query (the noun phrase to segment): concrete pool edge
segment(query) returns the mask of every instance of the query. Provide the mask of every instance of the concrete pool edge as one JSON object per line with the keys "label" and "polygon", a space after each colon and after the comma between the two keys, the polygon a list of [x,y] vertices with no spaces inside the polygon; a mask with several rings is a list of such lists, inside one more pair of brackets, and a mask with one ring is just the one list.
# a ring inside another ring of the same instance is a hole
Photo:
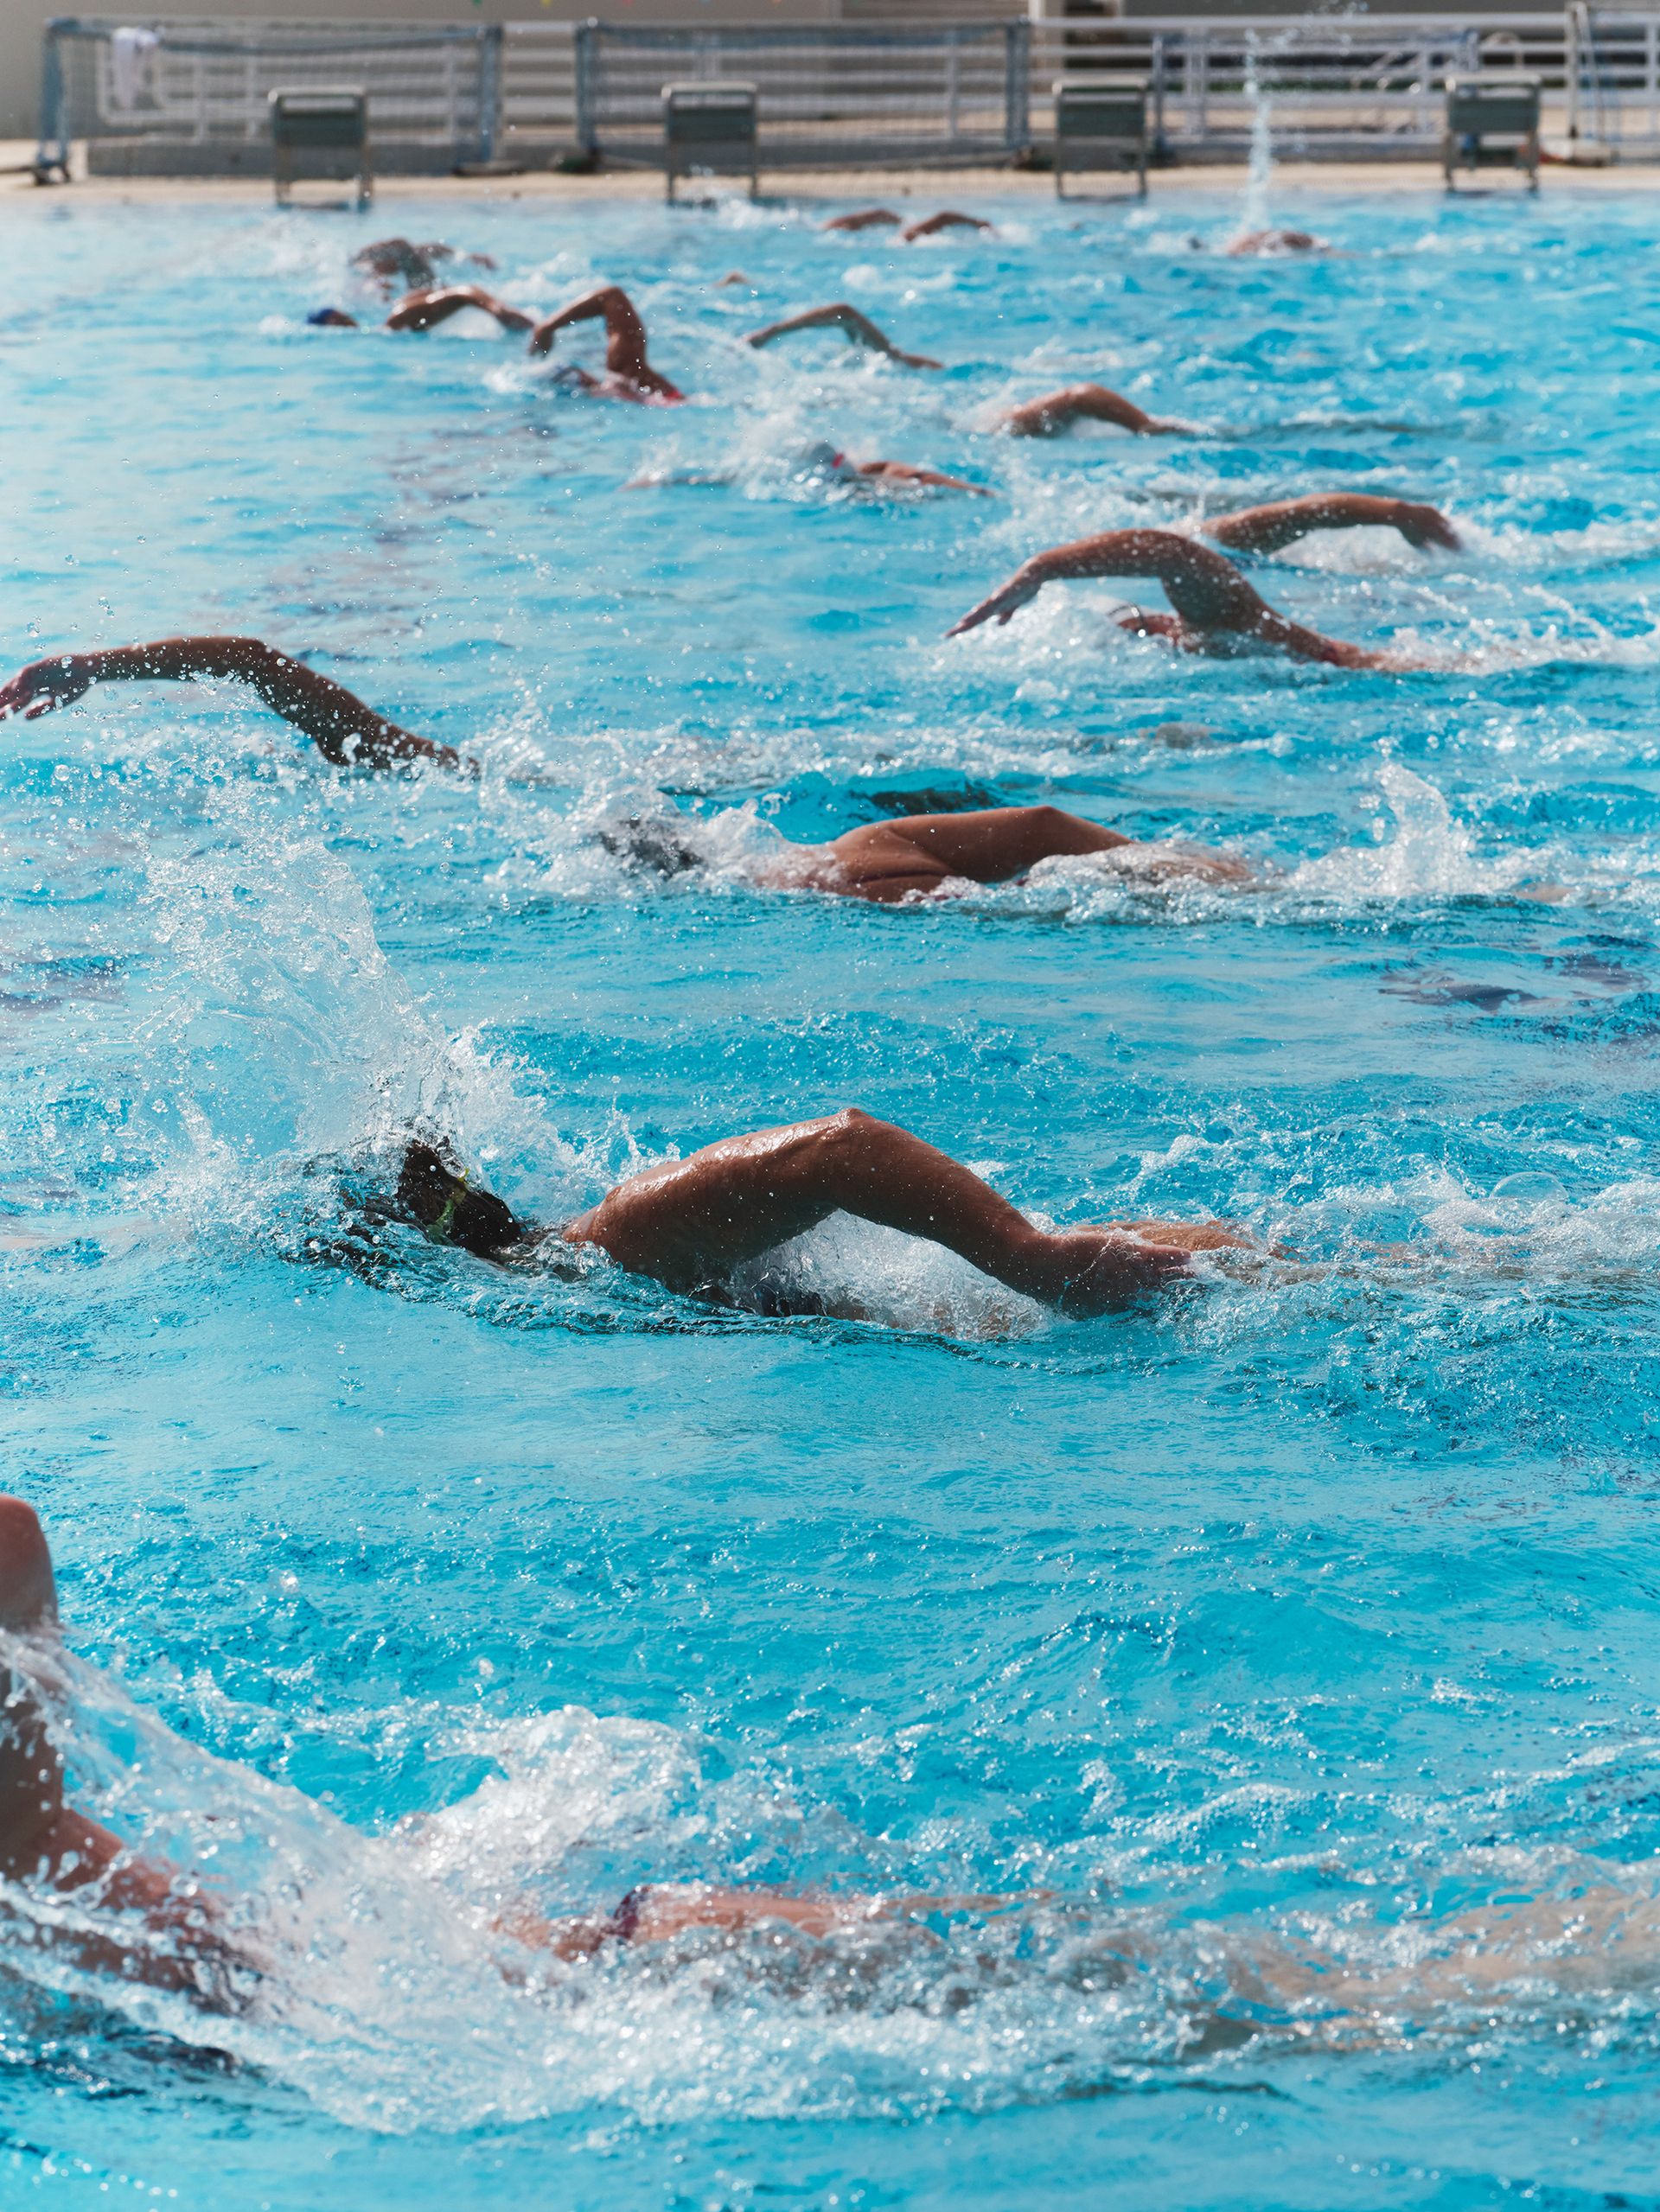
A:
{"label": "concrete pool edge", "polygon": [[[943,205],[970,197],[1026,198],[1052,205],[1055,184],[1048,173],[996,169],[780,170],[763,173],[763,202],[813,204],[889,199]],[[391,177],[376,182],[376,207],[462,198],[481,201],[536,199],[577,206],[662,200],[662,176],[654,169],[574,177],[543,169],[511,175]],[[34,150],[30,142],[0,142],[0,198],[15,208],[22,204],[144,203],[269,205],[271,182],[262,178],[80,178],[69,188],[38,188],[26,170]],[[1288,196],[1341,198],[1384,192],[1441,194],[1445,188],[1438,162],[1278,162],[1274,169],[1274,188]],[[1576,167],[1552,163],[1542,172],[1541,200],[1561,192],[1648,191],[1660,187],[1660,163]],[[1178,194],[1242,194],[1249,178],[1245,164],[1190,165],[1152,173],[1148,207]],[[1081,209],[1140,206],[1127,187],[1110,178],[1067,201]],[[1474,199],[1529,198],[1520,181],[1497,172],[1480,186],[1461,183],[1459,196]],[[718,190],[741,194],[742,187],[721,179]]]}

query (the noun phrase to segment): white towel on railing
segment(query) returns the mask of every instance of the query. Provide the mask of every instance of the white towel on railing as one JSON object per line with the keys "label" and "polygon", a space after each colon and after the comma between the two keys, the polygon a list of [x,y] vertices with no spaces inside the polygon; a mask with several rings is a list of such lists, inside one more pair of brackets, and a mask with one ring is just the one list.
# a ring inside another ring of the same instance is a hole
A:
{"label": "white towel on railing", "polygon": [[123,27],[114,30],[111,37],[112,82],[113,105],[118,110],[131,111],[137,105],[141,94],[150,91],[154,54],[159,44],[158,33],[148,29]]}

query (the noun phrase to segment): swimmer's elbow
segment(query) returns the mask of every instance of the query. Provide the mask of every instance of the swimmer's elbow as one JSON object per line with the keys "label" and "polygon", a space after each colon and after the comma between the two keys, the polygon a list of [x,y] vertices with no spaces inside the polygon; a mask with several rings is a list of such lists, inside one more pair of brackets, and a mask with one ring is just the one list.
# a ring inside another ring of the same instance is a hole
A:
{"label": "swimmer's elbow", "polygon": [[223,641],[227,671],[262,690],[285,670],[294,666],[290,658],[257,636],[238,636]]}

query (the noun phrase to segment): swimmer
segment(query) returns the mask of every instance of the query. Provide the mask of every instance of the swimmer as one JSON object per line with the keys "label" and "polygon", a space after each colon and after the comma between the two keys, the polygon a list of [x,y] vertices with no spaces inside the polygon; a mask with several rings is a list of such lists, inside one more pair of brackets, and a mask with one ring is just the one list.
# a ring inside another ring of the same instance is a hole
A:
{"label": "swimmer", "polygon": [[1248,639],[1279,648],[1293,656],[1350,669],[1404,669],[1426,666],[1318,634],[1274,611],[1225,557],[1184,535],[1160,530],[1114,531],[1042,552],[1024,564],[1006,583],[951,627],[947,635],[958,636],[993,619],[1004,624],[1050,582],[1078,577],[1150,576],[1162,583],[1176,612],[1168,615],[1134,609],[1115,619],[1135,635],[1162,638],[1181,650],[1206,652]]}
{"label": "swimmer", "polygon": [[[61,1639],[51,1553],[36,1514],[22,1499],[0,1495],[0,1878],[24,1892],[73,1899],[77,1909],[29,1926],[36,1942],[48,1935],[93,1970],[182,1995],[218,2011],[246,2009],[269,1964],[256,1933],[231,1925],[226,1900],[183,1869],[140,1853],[66,1801],[63,1758],[54,1740],[52,1710],[62,1695],[51,1686]],[[611,1913],[551,1922],[528,1906],[510,1907],[493,1922],[488,1933],[566,1962],[590,1959],[610,1945],[660,1943],[695,1928],[732,1933],[777,1922],[816,1938],[873,1922],[1001,1909],[1010,1900],[991,1896],[808,1895],[760,1887],[731,1890],[700,1883],[676,1882],[635,1888]],[[504,1956],[496,1961],[509,1979],[524,1979],[523,1964]]]}
{"label": "swimmer", "polygon": [[[508,305],[483,289],[474,285],[453,285],[409,292],[388,314],[384,327],[389,330],[425,332],[467,309],[475,309],[491,316],[507,331],[531,330],[534,319],[527,313]],[[311,324],[325,327],[355,328],[361,327],[354,317],[333,307],[315,311],[307,319]]]}
{"label": "swimmer", "polygon": [[[1237,885],[1251,880],[1245,864],[1216,853],[1136,841],[1114,830],[1048,805],[899,817],[861,826],[824,845],[789,843],[788,858],[768,864],[758,879],[769,888],[808,889],[887,905],[938,895],[954,883],[997,883],[1014,879],[1049,857],[1114,854],[1141,881],[1183,877]],[[642,817],[599,832],[607,848],[672,876],[700,863],[684,816]]]}
{"label": "swimmer", "polygon": [[[414,244],[400,236],[373,242],[351,256],[351,265],[378,279],[386,290],[399,287],[407,291],[431,286],[436,283],[437,263],[457,258],[457,250],[438,240]],[[475,266],[494,271],[498,265],[492,257],[475,252],[461,257]]]}
{"label": "swimmer", "polygon": [[1314,494],[1201,520],[1197,526],[1207,535],[1233,551],[1267,554],[1279,551],[1314,531],[1372,526],[1395,529],[1410,545],[1421,550],[1432,546],[1453,551],[1461,550],[1461,541],[1448,519],[1433,506],[1395,498],[1350,493]]}
{"label": "swimmer", "polygon": [[[3,1907],[22,1954],[43,1945],[113,1980],[178,1994],[210,2015],[252,2010],[276,1964],[271,1942],[220,1882],[141,1851],[68,1801],[60,1743],[67,1688],[50,1550],[36,1514],[22,1499],[0,1495],[0,1877],[11,1893]],[[1494,1900],[1438,1917],[1417,1911],[1388,1924],[1381,1957],[1361,1955],[1353,1923],[1344,1930],[1347,1955],[1244,1922],[1186,1922],[1226,1974],[1210,2017],[1245,2020],[1251,2030],[1352,2045],[1395,2035],[1402,2018],[1466,2030],[1470,2002],[1484,2005],[1483,2033],[1491,2032],[1491,2006],[1512,1990],[1533,2015],[1548,1988],[1571,1998],[1652,1987],[1660,1963],[1660,1864],[1612,1865],[1559,1852],[1526,1878],[1506,1862]],[[539,1957],[572,1967],[703,1929],[728,1937],[771,1928],[818,1940],[907,1923],[926,1941],[934,1933],[916,1924],[942,1916],[980,1918],[1057,1903],[1049,1896],[810,1893],[680,1880],[635,1887],[610,1911],[551,1921],[527,1902],[497,1904],[478,1934],[484,1956],[510,1984],[530,1981]],[[1106,1928],[1067,1929],[1071,1971],[1092,1982],[1146,1970],[1158,1958],[1158,1928],[1141,1912]],[[434,1888],[434,1912],[450,1917],[451,1897]]]}
{"label": "swimmer", "polygon": [[[986,233],[993,227],[987,222],[955,211],[942,210],[929,217],[911,223],[900,229],[902,240],[908,243],[938,233],[948,228],[965,227]],[[903,218],[887,208],[875,207],[831,219],[821,226],[826,233],[853,233],[877,226],[899,226]]]}
{"label": "swimmer", "polygon": [[579,1217],[546,1230],[519,1221],[498,1197],[475,1186],[427,1143],[411,1142],[401,1168],[396,1202],[431,1237],[501,1265],[534,1263],[559,1243],[597,1247],[628,1272],[653,1278],[676,1293],[774,1314],[833,1311],[820,1297],[797,1298],[769,1272],[756,1282],[734,1279],[750,1263],[840,1211],[944,1246],[1015,1291],[1076,1318],[1114,1311],[1187,1274],[1192,1253],[1259,1247],[1223,1223],[1122,1221],[1050,1232],[1037,1227],[964,1165],[904,1130],[849,1107],[824,1118],[730,1138],[632,1176]]}
{"label": "swimmer", "polygon": [[476,762],[464,762],[454,749],[408,732],[371,710],[344,687],[254,637],[201,635],[170,638],[128,647],[59,655],[29,665],[0,689],[0,720],[20,713],[29,721],[80,698],[94,684],[111,681],[212,679],[247,683],[268,707],[313,738],[323,756],[336,765],[385,766],[418,759],[476,773]]}
{"label": "swimmer", "polygon": [[[197,1884],[129,1852],[109,1829],[76,1812],[64,1799],[62,1758],[52,1741],[47,1707],[37,1688],[12,1664],[10,1651],[0,1666],[0,1880],[23,1888],[86,1895],[122,1916],[119,1935],[96,1935],[66,1926],[62,1939],[88,1965],[129,1979],[226,2003],[226,1952],[213,1899]],[[0,1635],[35,1641],[49,1654],[59,1628],[54,1582],[48,1546],[35,1514],[21,1499],[0,1495]]]}
{"label": "swimmer", "polygon": [[533,326],[528,350],[537,358],[551,353],[558,332],[584,320],[603,319],[606,334],[606,375],[600,379],[575,367],[566,372],[579,388],[594,395],[641,404],[682,404],[686,396],[648,363],[645,325],[626,293],[617,286],[607,286],[586,296]]}
{"label": "swimmer", "polygon": [[999,426],[1015,437],[1051,437],[1062,433],[1081,420],[1102,420],[1136,435],[1191,435],[1191,425],[1154,417],[1115,392],[1095,383],[1087,383],[1057,391],[1010,409],[999,418]]}
{"label": "swimmer", "polygon": [[886,487],[951,490],[978,496],[995,496],[992,488],[915,464],[881,458],[857,463],[825,441],[807,449],[799,465],[799,474],[816,471],[844,483],[862,483],[878,490]]}
{"label": "swimmer", "polygon": [[1267,228],[1244,233],[1229,243],[1223,251],[1229,257],[1267,257],[1306,253],[1325,253],[1331,252],[1330,242],[1312,233],[1291,229]]}
{"label": "swimmer", "polygon": [[799,314],[747,335],[744,342],[758,349],[796,331],[826,328],[840,328],[851,342],[890,357],[911,368],[938,370],[943,365],[932,358],[908,353],[896,346],[864,313],[846,303],[834,303]]}
{"label": "swimmer", "polygon": [[[788,471],[793,481],[816,481],[838,487],[879,493],[886,489],[950,490],[977,496],[996,496],[992,488],[915,464],[878,459],[858,463],[827,441],[819,440],[807,445],[790,459]],[[668,483],[702,486],[730,485],[740,481],[741,472],[732,467],[714,470],[693,470],[663,473],[647,471],[630,480],[625,488],[648,488]]]}

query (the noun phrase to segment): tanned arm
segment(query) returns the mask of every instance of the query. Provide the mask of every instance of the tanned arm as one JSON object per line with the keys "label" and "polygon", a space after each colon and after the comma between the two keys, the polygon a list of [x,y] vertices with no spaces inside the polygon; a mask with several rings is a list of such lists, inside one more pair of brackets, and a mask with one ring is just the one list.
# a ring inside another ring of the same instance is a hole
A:
{"label": "tanned arm", "polygon": [[533,328],[533,317],[507,304],[480,286],[459,285],[412,291],[387,316],[386,328],[393,330],[426,331],[470,307],[492,316],[506,331],[526,331]]}
{"label": "tanned arm", "polygon": [[907,243],[936,234],[948,228],[967,227],[980,232],[989,231],[993,226],[987,222],[955,211],[942,210],[928,218],[918,220],[905,226],[901,233],[902,240]]}
{"label": "tanned arm", "polygon": [[745,342],[757,349],[796,331],[824,328],[840,328],[850,341],[887,355],[911,367],[938,369],[942,364],[929,357],[910,354],[897,347],[868,316],[847,303],[839,302],[810,309],[747,335]]}
{"label": "tanned arm", "polygon": [[1003,586],[954,625],[948,635],[958,635],[993,618],[1004,623],[1048,583],[1075,577],[1152,577],[1162,583],[1176,611],[1176,620],[1159,615],[1138,615],[1133,626],[1191,647],[1227,634],[1254,637],[1299,657],[1354,669],[1409,665],[1341,641],[1332,640],[1288,620],[1267,605],[1230,561],[1212,549],[1174,532],[1144,529],[1108,532],[1041,553],[1022,565]]}
{"label": "tanned arm", "polygon": [[1254,630],[1271,611],[1235,566],[1216,552],[1175,532],[1146,530],[1108,532],[1042,552],[1027,560],[1002,587],[961,618],[947,634],[958,635],[993,618],[1004,624],[1049,583],[1065,579],[1109,577],[1152,577],[1162,583],[1182,618],[1197,628]]}
{"label": "tanned arm", "polygon": [[900,225],[901,218],[892,211],[881,207],[872,207],[830,219],[821,227],[827,233],[856,233],[872,227]]}
{"label": "tanned arm", "polygon": [[1279,551],[1313,531],[1370,526],[1393,527],[1414,547],[1438,546],[1456,551],[1462,543],[1448,520],[1433,506],[1394,498],[1349,493],[1311,494],[1296,499],[1264,505],[1207,520],[1202,526],[1206,534],[1233,551],[1262,553]]}
{"label": "tanned arm", "polygon": [[1015,407],[1003,418],[1003,426],[1012,436],[1042,437],[1056,435],[1082,418],[1104,421],[1137,435],[1179,433],[1182,426],[1152,416],[1119,393],[1096,384],[1089,383],[1063,389]]}
{"label": "tanned arm", "polygon": [[105,681],[219,679],[248,683],[268,707],[313,738],[324,756],[335,763],[380,765],[424,758],[449,768],[463,766],[455,749],[409,732],[367,707],[348,689],[253,637],[207,635],[171,638],[124,648],[61,655],[31,664],[0,689],[0,719],[20,712],[29,720],[81,698],[93,685]]}
{"label": "tanned arm", "polygon": [[874,461],[858,465],[858,474],[863,478],[959,491],[980,496],[994,496],[989,488],[923,467],[891,461]]}
{"label": "tanned arm", "polygon": [[605,322],[609,343],[632,337],[638,364],[643,364],[647,356],[644,326],[628,296],[617,286],[606,286],[580,298],[534,325],[530,343],[531,354],[540,356],[551,352],[557,332],[580,322],[598,319]]}
{"label": "tanned arm", "polygon": [[824,1119],[757,1131],[710,1145],[685,1160],[667,1163],[632,1177],[562,1232],[569,1240],[597,1244],[625,1268],[654,1276],[674,1289],[695,1293],[772,1246],[800,1235],[837,1210],[943,1244],[1015,1291],[1077,1315],[1110,1311],[1188,1272],[1176,1247],[1140,1243],[1130,1232],[1098,1226],[1050,1233],[1038,1228],[967,1167],[907,1131],[847,1108]]}

